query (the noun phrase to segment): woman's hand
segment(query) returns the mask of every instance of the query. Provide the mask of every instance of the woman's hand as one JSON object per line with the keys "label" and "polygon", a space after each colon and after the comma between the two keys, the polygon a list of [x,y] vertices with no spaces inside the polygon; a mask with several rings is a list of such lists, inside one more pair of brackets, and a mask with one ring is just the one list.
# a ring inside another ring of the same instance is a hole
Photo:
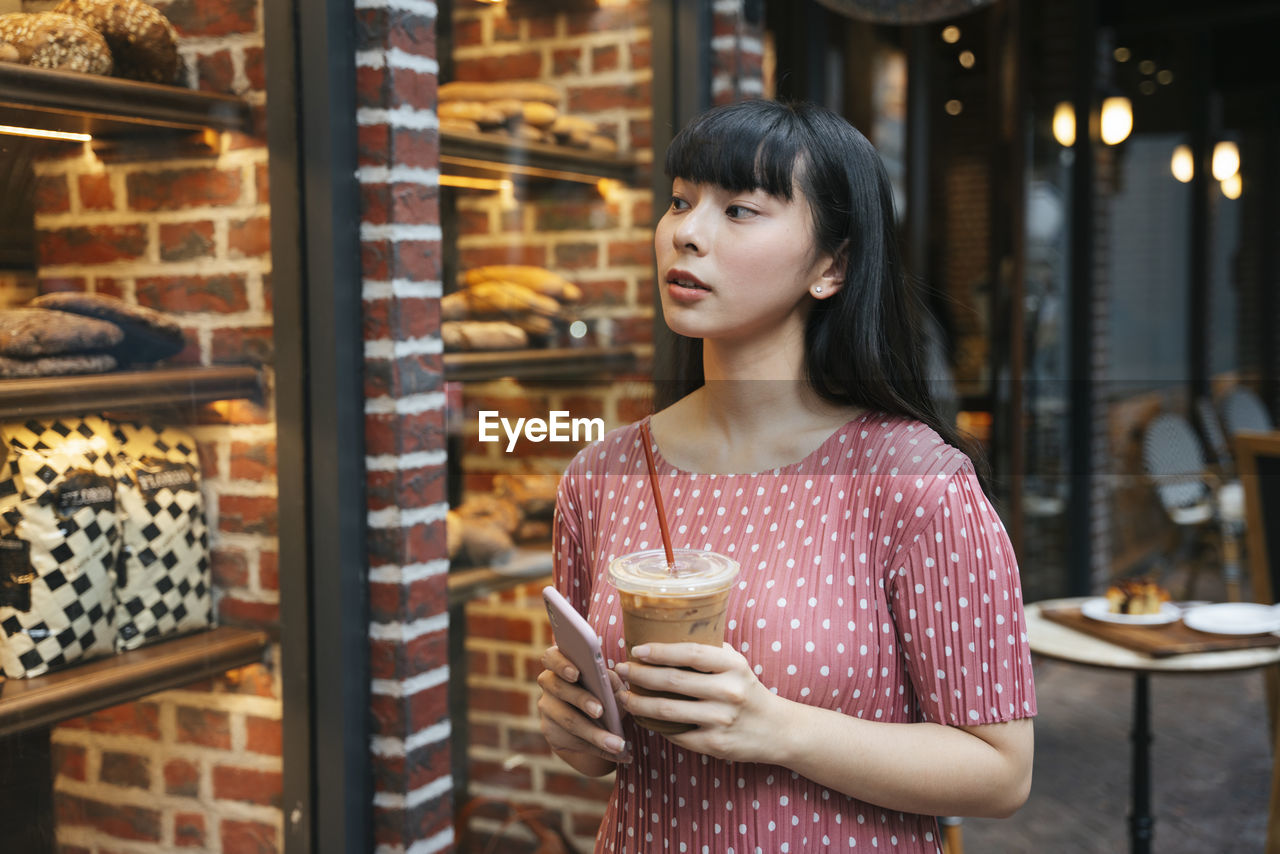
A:
{"label": "woman's hand", "polygon": [[[614,763],[631,761],[629,748],[622,738],[608,731],[598,722],[604,713],[599,701],[577,682],[579,675],[577,668],[553,645],[542,656],[544,670],[536,680],[542,692],[537,704],[541,730],[554,751],[578,770],[588,775],[599,776],[612,770]],[[623,687],[616,673],[609,672],[610,680],[616,695]]]}
{"label": "woman's hand", "polygon": [[632,686],[684,695],[694,699],[686,700],[644,696],[628,690],[619,695],[623,708],[635,716],[695,724],[697,728],[687,733],[666,736],[673,744],[722,759],[737,761],[772,762],[768,747],[775,742],[779,726],[785,726],[783,706],[789,702],[767,690],[759,681],[746,658],[727,644],[718,647],[692,643],[662,644],[654,643],[637,646],[631,651],[632,661],[617,664],[617,674]]}

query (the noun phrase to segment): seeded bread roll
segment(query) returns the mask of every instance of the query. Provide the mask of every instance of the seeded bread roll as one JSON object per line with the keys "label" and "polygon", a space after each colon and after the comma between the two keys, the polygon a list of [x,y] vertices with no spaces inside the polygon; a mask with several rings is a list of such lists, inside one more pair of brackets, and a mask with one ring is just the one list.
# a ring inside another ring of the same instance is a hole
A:
{"label": "seeded bread roll", "polygon": [[106,75],[111,74],[113,66],[112,54],[103,36],[91,26],[75,17],[54,12],[12,13],[0,15],[0,40],[17,49],[19,62],[34,67]]}
{"label": "seeded bread roll", "polygon": [[54,10],[81,19],[103,35],[115,61],[114,75],[130,79],[167,84],[174,84],[180,70],[180,60],[177,48],[177,34],[171,23],[157,9],[141,0],[63,0]]}
{"label": "seeded bread roll", "polygon": [[9,62],[18,63],[21,61],[19,52],[16,47],[5,42],[0,42],[0,62]]}

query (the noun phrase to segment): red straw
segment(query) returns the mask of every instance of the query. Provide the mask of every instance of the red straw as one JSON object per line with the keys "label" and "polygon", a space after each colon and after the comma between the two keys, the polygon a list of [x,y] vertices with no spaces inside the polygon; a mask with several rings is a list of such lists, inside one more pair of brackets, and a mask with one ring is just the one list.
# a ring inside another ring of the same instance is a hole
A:
{"label": "red straw", "polygon": [[641,422],[640,428],[643,448],[649,472],[652,491],[662,539],[666,555],[669,572],[675,572],[675,560],[661,496],[655,462],[651,448],[652,440],[648,422]]}

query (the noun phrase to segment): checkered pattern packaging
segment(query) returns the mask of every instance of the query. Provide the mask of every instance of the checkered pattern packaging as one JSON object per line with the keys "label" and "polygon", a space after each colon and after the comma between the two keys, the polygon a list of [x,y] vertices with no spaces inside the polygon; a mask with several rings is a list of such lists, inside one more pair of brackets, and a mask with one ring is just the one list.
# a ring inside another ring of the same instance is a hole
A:
{"label": "checkered pattern packaging", "polygon": [[8,677],[36,676],[62,666],[114,651],[112,592],[120,534],[115,492],[117,472],[109,426],[101,418],[85,417],[8,423],[3,428],[6,458],[0,483],[0,664]]}
{"label": "checkered pattern packaging", "polygon": [[130,422],[113,422],[121,470],[116,496],[122,515],[123,543],[117,569],[115,619],[117,649],[124,651],[161,637],[206,628],[212,624],[212,599],[207,527],[201,486],[201,470],[196,442],[188,433],[171,427],[159,427]]}

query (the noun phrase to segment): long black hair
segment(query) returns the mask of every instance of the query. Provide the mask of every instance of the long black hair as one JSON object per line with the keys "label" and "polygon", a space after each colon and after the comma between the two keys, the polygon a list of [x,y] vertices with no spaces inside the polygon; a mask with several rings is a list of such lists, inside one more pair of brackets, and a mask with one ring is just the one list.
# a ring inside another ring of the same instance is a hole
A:
{"label": "long black hair", "polygon": [[[804,362],[808,383],[824,400],[917,419],[937,432],[946,442],[969,453],[982,466],[972,446],[950,422],[940,416],[926,376],[924,306],[915,287],[905,276],[899,247],[891,185],[880,158],[871,143],[842,117],[813,103],[752,100],[717,107],[705,112],[677,134],[666,152],[665,171],[669,178],[718,186],[737,193],[758,190],[790,201],[798,188],[811,209],[816,251],[844,261],[844,284],[832,297],[814,301],[806,321]],[[657,408],[663,408],[703,384],[701,340],[676,335],[675,382],[659,384],[654,394]]]}

